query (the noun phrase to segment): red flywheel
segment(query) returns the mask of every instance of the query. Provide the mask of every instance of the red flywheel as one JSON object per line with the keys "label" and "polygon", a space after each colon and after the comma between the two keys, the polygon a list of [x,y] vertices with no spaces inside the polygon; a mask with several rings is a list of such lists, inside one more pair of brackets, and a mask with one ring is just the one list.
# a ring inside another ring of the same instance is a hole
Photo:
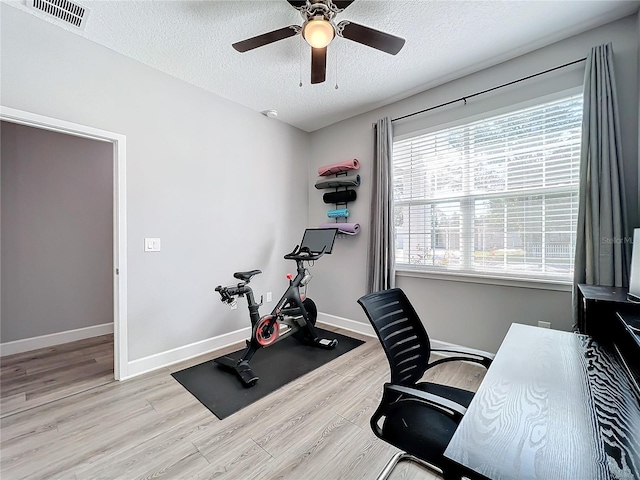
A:
{"label": "red flywheel", "polygon": [[258,344],[264,347],[269,346],[277,340],[279,333],[279,324],[274,316],[266,315],[261,318],[256,327],[255,337]]}

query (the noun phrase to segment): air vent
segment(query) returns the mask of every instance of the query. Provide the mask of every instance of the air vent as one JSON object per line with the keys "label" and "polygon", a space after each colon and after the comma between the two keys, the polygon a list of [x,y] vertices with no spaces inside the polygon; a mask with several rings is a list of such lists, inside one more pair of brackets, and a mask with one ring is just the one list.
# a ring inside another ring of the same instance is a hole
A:
{"label": "air vent", "polygon": [[27,0],[27,6],[40,11],[57,18],[65,22],[83,30],[88,16],[89,9],[76,3],[66,0]]}

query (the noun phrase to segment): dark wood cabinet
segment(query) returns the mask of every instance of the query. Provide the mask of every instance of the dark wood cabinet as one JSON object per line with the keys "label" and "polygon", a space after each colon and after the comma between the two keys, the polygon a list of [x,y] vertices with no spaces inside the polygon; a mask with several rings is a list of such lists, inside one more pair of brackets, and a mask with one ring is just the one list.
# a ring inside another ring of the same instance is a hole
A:
{"label": "dark wood cabinet", "polygon": [[616,287],[578,284],[578,328],[580,333],[587,334],[600,341],[610,341],[614,330],[619,322],[616,318],[616,312],[633,314],[640,312],[640,305],[632,303],[627,298],[628,288]]}
{"label": "dark wood cabinet", "polygon": [[614,348],[618,355],[621,366],[626,372],[634,388],[635,392],[640,402],[640,307],[639,305],[637,313],[624,313],[618,312],[616,315],[618,321],[616,325],[617,329],[614,334]]}

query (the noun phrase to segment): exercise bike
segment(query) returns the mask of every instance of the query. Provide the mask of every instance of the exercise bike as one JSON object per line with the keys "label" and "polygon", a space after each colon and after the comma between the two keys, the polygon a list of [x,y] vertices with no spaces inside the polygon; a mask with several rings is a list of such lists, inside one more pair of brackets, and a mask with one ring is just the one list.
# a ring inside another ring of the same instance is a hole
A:
{"label": "exercise bike", "polygon": [[[318,315],[315,303],[303,293],[299,292],[302,287],[306,288],[311,278],[310,272],[304,267],[304,262],[312,262],[331,252],[337,231],[337,229],[306,229],[301,244],[296,246],[292,252],[284,255],[284,259],[296,261],[297,275],[288,274],[289,286],[270,314],[261,317],[258,312],[263,300],[256,302],[249,282],[256,275],[262,273],[259,269],[233,273],[234,278],[242,281],[235,286],[217,286],[214,290],[220,294],[222,302],[231,305],[235,304],[237,298],[246,296],[252,328],[251,337],[246,343],[246,347],[238,361],[227,356],[214,359],[216,363],[237,375],[245,387],[252,387],[260,379],[252,369],[249,363],[254,354],[261,348],[267,347],[290,336],[315,347],[332,350],[338,343],[337,339],[320,339],[314,326]],[[281,332],[281,326],[287,329]]]}

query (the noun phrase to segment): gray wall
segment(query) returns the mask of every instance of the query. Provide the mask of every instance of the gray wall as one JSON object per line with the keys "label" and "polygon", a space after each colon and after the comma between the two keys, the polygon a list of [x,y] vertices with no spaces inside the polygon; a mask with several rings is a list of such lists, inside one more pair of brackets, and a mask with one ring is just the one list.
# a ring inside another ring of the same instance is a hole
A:
{"label": "gray wall", "polygon": [[[333,273],[333,281],[317,287],[314,298],[322,312],[366,323],[366,318],[355,300],[365,292],[367,244],[370,217],[369,212],[371,169],[374,142],[372,124],[384,116],[397,117],[464,96],[584,57],[593,45],[613,42],[620,107],[626,185],[631,226],[638,223],[638,50],[636,16],[632,16],[579,35],[386,106],[327,127],[312,134],[312,157],[309,170],[309,184],[317,179],[317,167],[323,164],[355,157],[361,160],[362,185],[359,189],[357,201],[350,205],[350,221],[359,221],[362,226],[361,235],[339,239],[332,258],[318,262],[315,270],[319,276]],[[571,326],[571,296],[569,292],[399,276],[397,284],[407,291],[434,339],[491,350],[497,349],[510,324],[516,322],[536,325],[538,320],[551,321],[554,328],[569,330]],[[396,134],[406,133],[483,112],[582,85],[584,64],[571,68],[470,100],[467,106],[459,104],[395,124]],[[311,225],[322,223],[326,215],[321,192],[311,188],[309,196],[309,220]]]}
{"label": "gray wall", "polygon": [[111,144],[1,121],[0,161],[1,165],[1,219],[2,245],[1,260],[2,312],[0,336],[2,343],[113,322],[113,198],[113,148]]}
{"label": "gray wall", "polygon": [[[2,3],[0,31],[2,62],[2,105],[123,134],[127,136],[128,317],[129,361],[134,360],[247,327],[248,320],[245,306],[233,311],[222,305],[213,289],[219,284],[233,281],[232,272],[256,267],[265,271],[252,282],[258,295],[272,289],[276,297],[285,286],[284,274],[291,268],[282,258],[300,239],[308,218],[308,194],[306,153],[310,147],[308,134],[160,72]],[[162,252],[144,253],[143,237],[161,237]]]}

